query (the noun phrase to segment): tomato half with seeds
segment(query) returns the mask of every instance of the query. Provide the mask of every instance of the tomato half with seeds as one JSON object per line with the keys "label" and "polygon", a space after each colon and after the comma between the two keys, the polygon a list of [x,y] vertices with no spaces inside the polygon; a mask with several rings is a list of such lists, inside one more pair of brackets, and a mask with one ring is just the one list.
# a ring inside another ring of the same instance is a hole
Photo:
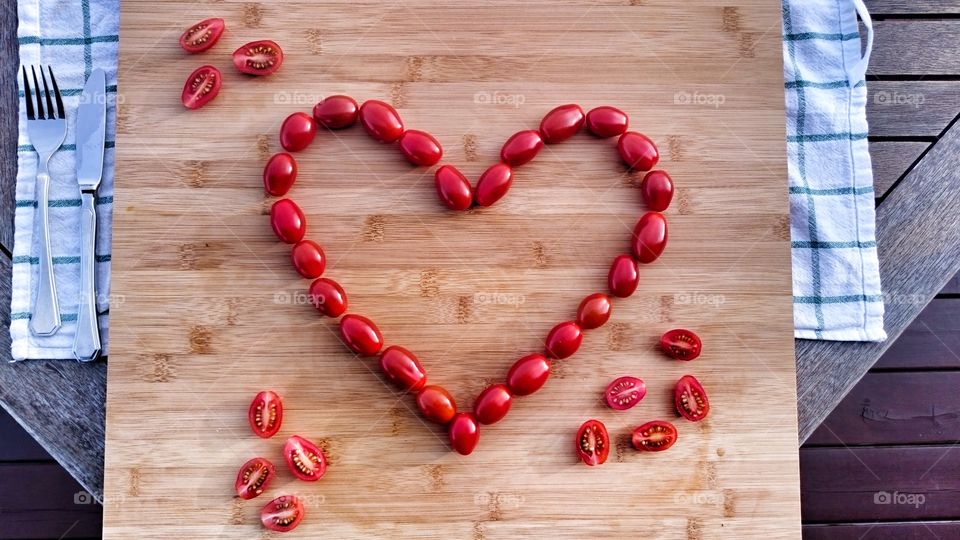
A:
{"label": "tomato half with seeds", "polygon": [[261,522],[265,528],[272,531],[283,532],[287,532],[292,530],[297,527],[304,517],[304,506],[302,500],[297,497],[290,495],[285,495],[277,498],[266,504],[261,510]]}
{"label": "tomato half with seeds", "polygon": [[278,44],[269,40],[261,40],[248,43],[235,50],[232,55],[233,64],[241,73],[257,76],[264,76],[274,73],[283,63],[283,52]]}
{"label": "tomato half with seeds", "polygon": [[281,397],[273,391],[268,390],[259,392],[255,397],[251,403],[248,410],[248,421],[253,432],[261,438],[270,438],[278,432],[281,426],[283,417],[283,406]]}
{"label": "tomato half with seeds", "polygon": [[697,334],[690,330],[684,329],[673,329],[663,334],[660,339],[660,346],[664,353],[675,359],[689,361],[697,358],[701,354],[702,346],[701,340]]}
{"label": "tomato half with seeds", "polygon": [[275,466],[268,460],[261,457],[256,457],[246,462],[239,470],[235,484],[235,488],[238,496],[242,499],[248,500],[256,497],[264,492],[275,475]]}
{"label": "tomato half with seeds", "polygon": [[202,107],[214,99],[218,94],[220,90],[222,82],[222,77],[220,72],[216,67],[208,65],[204,65],[193,71],[188,77],[183,88],[181,96],[181,101],[184,107],[188,109],[197,109]]}
{"label": "tomato half with seeds", "polygon": [[219,40],[225,29],[225,23],[223,19],[219,18],[209,18],[195,24],[186,30],[181,36],[179,42],[181,47],[188,53],[193,54],[201,52],[210,48]]}
{"label": "tomato half with seeds", "polygon": [[679,414],[688,420],[696,422],[701,420],[706,417],[710,409],[708,397],[701,383],[694,377],[690,375],[685,375],[676,383],[675,390],[675,405]]}
{"label": "tomato half with seeds", "polygon": [[604,463],[609,455],[610,441],[608,431],[602,422],[591,419],[582,424],[578,430],[575,443],[578,456],[583,462],[589,466],[596,466]]}
{"label": "tomato half with seeds", "polygon": [[322,449],[308,439],[295,435],[287,440],[283,449],[285,462],[293,475],[301,480],[311,482],[319,480],[325,473],[327,468],[327,461]]}
{"label": "tomato half with seeds", "polygon": [[635,449],[640,451],[657,452],[666,450],[672,446],[676,441],[678,437],[678,432],[676,428],[672,423],[661,420],[656,420],[646,423],[638,427],[632,432],[631,443]]}
{"label": "tomato half with seeds", "polygon": [[623,410],[630,409],[642,400],[646,393],[646,387],[644,381],[640,378],[629,376],[622,376],[611,382],[604,391],[604,399],[607,405],[615,410]]}

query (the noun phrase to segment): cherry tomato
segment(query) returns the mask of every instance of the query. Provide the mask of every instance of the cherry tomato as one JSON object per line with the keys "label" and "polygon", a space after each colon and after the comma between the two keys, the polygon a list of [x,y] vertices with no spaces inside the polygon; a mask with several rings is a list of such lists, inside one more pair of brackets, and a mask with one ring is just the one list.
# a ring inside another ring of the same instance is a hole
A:
{"label": "cherry tomato", "polygon": [[696,359],[701,354],[702,344],[701,340],[697,334],[692,331],[684,329],[673,329],[663,334],[660,340],[660,347],[666,354],[672,358],[687,361]]}
{"label": "cherry tomato", "polygon": [[610,291],[613,295],[622,298],[630,297],[635,291],[639,283],[639,271],[637,263],[630,255],[620,254],[614,260],[608,274],[608,286]]}
{"label": "cherry tomato", "polygon": [[278,432],[281,426],[283,417],[283,406],[281,397],[274,392],[269,390],[259,392],[255,397],[251,403],[248,410],[248,421],[253,432],[261,438],[270,438]]}
{"label": "cherry tomato", "polygon": [[653,170],[646,174],[641,184],[641,191],[645,202],[650,210],[661,212],[667,209],[671,203],[674,192],[674,185],[672,179],[666,171],[660,170]]}
{"label": "cherry tomato", "polygon": [[311,285],[309,291],[309,296],[312,303],[317,310],[323,315],[334,318],[338,317],[344,313],[348,306],[347,297],[344,290],[336,281],[326,278],[315,279]]}
{"label": "cherry tomato", "polygon": [[298,435],[293,435],[285,442],[283,450],[285,461],[292,474],[300,480],[311,482],[319,480],[325,474],[327,467],[326,457],[321,448],[311,441]]}
{"label": "cherry tomato", "polygon": [[676,383],[674,396],[675,398],[675,405],[679,414],[688,420],[696,422],[701,420],[706,417],[710,409],[708,397],[703,387],[697,379],[690,375],[685,375]]}
{"label": "cherry tomato", "polygon": [[474,410],[477,420],[482,424],[492,424],[497,422],[503,418],[509,410],[512,402],[512,396],[507,386],[503,384],[495,384],[488,387],[480,393],[475,402],[474,406]]}
{"label": "cherry tomato", "polygon": [[583,462],[589,466],[593,466],[603,464],[607,459],[609,452],[610,442],[609,435],[606,428],[602,422],[591,419],[582,424],[578,430],[575,443],[578,456]]}
{"label": "cherry tomato", "polygon": [[616,379],[609,384],[604,392],[604,400],[609,407],[615,410],[625,410],[633,407],[642,400],[646,393],[646,387],[644,381],[636,377],[628,376],[624,376]]}
{"label": "cherry tomato", "polygon": [[225,29],[225,23],[223,19],[219,18],[209,18],[195,24],[186,30],[181,36],[179,42],[181,47],[188,53],[193,54],[204,51],[210,48],[219,40]]}
{"label": "cherry tomato", "polygon": [[340,322],[340,330],[343,341],[352,351],[361,356],[372,356],[377,354],[381,349],[383,345],[383,338],[379,330],[371,320],[365,317],[354,314],[348,314],[343,317]]}
{"label": "cherry tomato", "polygon": [[523,357],[516,361],[509,371],[507,377],[507,385],[509,390],[513,395],[520,396],[530,395],[540,389],[549,377],[551,366],[550,360],[540,353],[535,353]]}
{"label": "cherry tomato", "polygon": [[359,107],[356,101],[352,97],[341,95],[332,95],[322,100],[315,105],[313,109],[313,116],[315,121],[320,125],[328,129],[342,129],[353,125],[357,121]]}
{"label": "cherry tomato", "polygon": [[556,325],[549,333],[545,341],[545,346],[549,357],[557,359],[563,359],[567,358],[575,353],[581,344],[582,340],[582,330],[573,320]]}
{"label": "cherry tomato", "polygon": [[589,111],[586,116],[586,125],[588,130],[594,135],[601,138],[607,138],[617,136],[622,134],[627,130],[628,124],[628,117],[624,112],[617,108],[610,106],[600,106]]}
{"label": "cherry tomato", "polygon": [[658,212],[647,212],[640,219],[634,229],[631,248],[633,256],[641,263],[650,263],[656,260],[662,253],[667,243],[668,235],[666,218]]}
{"label": "cherry tomato", "polygon": [[448,428],[448,434],[451,446],[456,451],[462,455],[468,455],[472,453],[478,443],[479,437],[479,426],[476,419],[473,414],[462,412],[455,415]]}
{"label": "cherry tomato", "polygon": [[431,166],[440,161],[443,153],[440,143],[430,134],[419,130],[407,130],[399,137],[399,144],[401,151],[409,162],[415,165],[422,166]]}
{"label": "cherry tomato", "polygon": [[238,495],[241,499],[248,500],[256,497],[264,492],[275,475],[275,466],[265,458],[257,457],[246,462],[239,470],[235,483],[235,489]]}
{"label": "cherry tomato", "polygon": [[280,129],[280,142],[282,147],[286,150],[293,152],[302,150],[311,144],[315,137],[317,129],[317,124],[311,115],[301,112],[295,112],[288,116],[284,121]]}
{"label": "cherry tomato", "polygon": [[264,169],[263,175],[263,179],[265,190],[270,196],[283,196],[288,192],[294,183],[296,178],[298,169],[296,161],[291,154],[284,152],[279,152],[271,157]]}
{"label": "cherry tomato", "polygon": [[585,117],[583,110],[579,105],[574,104],[560,105],[547,113],[541,122],[540,127],[540,133],[545,143],[550,144],[558,143],[570,138],[580,130],[584,123]]}
{"label": "cherry tomato", "polygon": [[423,415],[428,419],[441,424],[445,424],[451,421],[456,413],[456,407],[454,399],[448,391],[441,386],[433,385],[429,385],[422,388],[416,396],[416,400],[418,407]]}
{"label": "cherry tomato", "polygon": [[282,241],[289,244],[294,244],[301,241],[306,231],[306,221],[303,213],[296,203],[289,199],[280,199],[273,204],[271,208],[271,224],[276,235]]}
{"label": "cherry tomato", "polygon": [[450,209],[460,211],[468,209],[472,204],[474,195],[472,186],[463,174],[453,166],[449,165],[444,165],[437,169],[435,173],[435,184],[438,195],[443,203]]}
{"label": "cherry tomato", "polygon": [[605,324],[608,320],[611,314],[612,306],[611,299],[606,294],[600,293],[594,293],[584,298],[578,308],[576,323],[583,329],[595,329]]}
{"label": "cherry tomato", "polygon": [[654,142],[644,135],[636,132],[625,132],[618,140],[618,151],[623,160],[631,169],[643,171],[649,170],[653,168],[659,160],[659,152]]}
{"label": "cherry tomato", "polygon": [[310,240],[302,240],[294,245],[291,254],[293,264],[298,273],[303,277],[309,279],[317,278],[322,275],[325,269],[326,259],[323,249],[316,243]]}
{"label": "cherry tomato", "polygon": [[384,102],[376,100],[368,100],[359,108],[359,119],[365,131],[374,139],[380,142],[387,143],[396,141],[402,135],[404,127],[399,115],[395,108]]}
{"label": "cherry tomato", "polygon": [[538,131],[534,130],[519,131],[513,135],[506,141],[501,150],[500,156],[502,162],[512,167],[520,166],[529,162],[537,155],[544,145],[543,139]]}
{"label": "cherry tomato", "polygon": [[676,441],[678,437],[678,433],[676,427],[670,422],[659,420],[656,420],[646,423],[638,427],[632,432],[631,443],[636,450],[643,451],[656,452],[663,451],[671,447]]}
{"label": "cherry tomato", "polygon": [[283,60],[283,51],[277,43],[269,40],[262,40],[248,43],[235,50],[232,55],[233,64],[240,72],[251,75],[262,76],[272,74],[281,67]]}
{"label": "cherry tomato", "polygon": [[380,359],[380,366],[388,380],[404,391],[418,391],[424,387],[427,379],[426,372],[415,355],[405,348],[398,346],[390,346],[382,352]]}
{"label": "cherry tomato", "polygon": [[476,201],[479,206],[487,207],[492,205],[504,196],[510,188],[513,180],[512,169],[507,165],[503,163],[497,163],[488,168],[480,177],[477,183],[475,195]]}
{"label": "cherry tomato", "polygon": [[289,495],[281,496],[267,503],[261,510],[261,522],[265,528],[272,531],[285,532],[295,529],[304,517],[304,506],[302,501],[295,496]]}
{"label": "cherry tomato", "polygon": [[193,71],[188,77],[184,85],[181,96],[181,101],[184,107],[188,109],[197,109],[204,106],[215,98],[220,90],[222,82],[222,77],[220,72],[216,67],[208,65],[204,65]]}

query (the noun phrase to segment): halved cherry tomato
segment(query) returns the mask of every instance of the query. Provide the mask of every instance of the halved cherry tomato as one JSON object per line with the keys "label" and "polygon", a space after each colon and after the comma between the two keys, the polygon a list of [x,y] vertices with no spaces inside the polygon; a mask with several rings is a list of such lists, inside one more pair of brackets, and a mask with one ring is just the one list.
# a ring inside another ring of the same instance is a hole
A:
{"label": "halved cherry tomato", "polygon": [[462,173],[452,165],[445,165],[438,168],[435,173],[435,185],[438,195],[443,203],[450,209],[460,211],[468,209],[472,205],[474,195],[472,187],[470,183]]}
{"label": "halved cherry tomato", "polygon": [[610,298],[606,294],[600,293],[594,293],[584,298],[577,310],[577,324],[584,329],[594,329],[599,327],[606,323],[611,315],[612,305]]}
{"label": "halved cherry tomato", "polygon": [[472,453],[478,443],[479,435],[479,426],[476,418],[470,413],[461,412],[455,415],[448,428],[448,435],[450,442],[452,448],[462,455],[468,455]]}
{"label": "halved cherry tomato", "polygon": [[509,371],[507,377],[507,387],[513,395],[520,396],[530,395],[540,389],[549,377],[551,366],[550,360],[540,353],[535,353],[523,357],[516,361]]}
{"label": "halved cherry tomato", "polygon": [[702,346],[701,340],[697,334],[692,331],[685,329],[673,329],[663,334],[660,340],[660,348],[670,357],[676,359],[689,361],[695,359],[701,354]]}
{"label": "halved cherry tomato", "polygon": [[439,162],[443,155],[443,151],[439,142],[429,133],[417,130],[407,130],[399,137],[399,144],[401,151],[409,162],[415,165],[422,166],[431,166]]}
{"label": "halved cherry tomato", "polygon": [[215,98],[220,90],[222,82],[222,77],[220,72],[216,67],[208,65],[204,65],[193,71],[188,77],[183,88],[181,96],[181,101],[184,107],[188,109],[197,109],[204,106]]}
{"label": "halved cherry tomato", "polygon": [[283,51],[277,43],[269,40],[261,40],[248,43],[235,50],[232,55],[233,64],[242,73],[258,76],[264,76],[274,73],[283,63]]}
{"label": "halved cherry tomato", "polygon": [[298,479],[311,482],[319,480],[325,474],[327,467],[327,461],[322,449],[311,441],[302,437],[294,435],[287,440],[283,449],[285,461],[289,469]]}
{"label": "halved cherry tomato", "polygon": [[654,142],[644,135],[636,132],[626,132],[619,138],[617,147],[621,157],[628,167],[634,170],[646,171],[652,169],[659,160],[659,152]]}
{"label": "halved cherry tomato", "polygon": [[600,106],[589,111],[586,116],[586,125],[589,131],[594,135],[601,138],[607,138],[620,135],[624,133],[628,126],[628,116],[621,110],[611,106]]}
{"label": "halved cherry tomato", "polygon": [[505,164],[515,167],[525,164],[532,160],[544,146],[543,140],[539,132],[535,130],[528,130],[518,132],[511,136],[505,143],[502,148],[500,153],[501,159]]}
{"label": "halved cherry tomato", "polygon": [[246,462],[239,470],[235,484],[235,488],[238,495],[241,499],[249,500],[258,496],[266,490],[270,482],[275,475],[275,466],[268,460],[261,457],[256,457]]}
{"label": "halved cherry tomato", "polygon": [[603,464],[606,460],[608,456],[610,448],[610,442],[609,435],[606,428],[602,422],[591,419],[582,424],[577,432],[575,444],[577,453],[580,459],[589,466],[593,466]]}
{"label": "halved cherry tomato", "polygon": [[304,506],[302,500],[295,496],[291,495],[285,495],[277,498],[266,504],[261,510],[261,522],[265,528],[272,531],[285,532],[293,530],[302,520],[304,516]]}
{"label": "halved cherry tomato", "polygon": [[647,212],[640,219],[636,225],[633,234],[631,248],[633,256],[641,263],[650,263],[656,260],[662,253],[667,243],[668,231],[666,218],[658,212]]}
{"label": "halved cherry tomato", "polygon": [[477,420],[482,424],[492,424],[497,422],[503,418],[509,410],[512,402],[512,396],[507,386],[503,384],[495,384],[488,387],[480,393],[476,399],[474,406],[474,410]]}
{"label": "halved cherry tomato", "polygon": [[289,199],[280,199],[273,204],[271,208],[271,225],[277,237],[282,241],[289,244],[294,244],[302,240],[306,230],[306,221],[303,212],[295,202]]}
{"label": "halved cherry tomato", "polygon": [[706,417],[710,409],[708,397],[703,387],[697,379],[690,375],[685,375],[676,383],[675,390],[675,405],[680,415],[691,421],[699,421]]}
{"label": "halved cherry tomato", "polygon": [[548,354],[551,358],[562,359],[568,358],[576,352],[581,344],[583,335],[580,327],[574,321],[568,321],[556,325],[549,333],[545,341],[545,346]]}
{"label": "halved cherry tomato", "polygon": [[584,125],[585,117],[583,110],[579,105],[573,104],[568,104],[556,107],[545,115],[541,122],[539,130],[544,142],[548,144],[552,144],[561,142],[573,136]]}
{"label": "halved cherry tomato", "polygon": [[340,129],[348,127],[354,124],[357,120],[359,107],[356,101],[352,97],[341,95],[332,95],[322,100],[315,105],[313,111],[313,116],[316,122],[328,129]]}
{"label": "halved cherry tomato", "polygon": [[674,192],[674,185],[671,177],[666,171],[660,170],[653,170],[646,174],[641,184],[641,191],[648,208],[651,210],[661,212],[667,209],[671,203]]}
{"label": "halved cherry tomato", "polygon": [[270,438],[278,432],[281,426],[283,417],[283,406],[281,397],[273,391],[260,391],[255,397],[251,403],[248,410],[248,421],[253,432],[261,438]]}
{"label": "halved cherry tomato", "polygon": [[195,24],[186,30],[181,36],[179,42],[181,47],[190,54],[193,54],[204,51],[210,48],[219,40],[225,29],[225,23],[223,19],[219,18],[209,18]]}
{"label": "halved cherry tomato", "polygon": [[475,193],[475,198],[478,205],[484,207],[491,206],[505,195],[511,186],[513,180],[512,171],[509,165],[502,163],[498,163],[493,165],[483,172],[477,182]]}
{"label": "halved cherry tomato", "polygon": [[334,280],[327,278],[321,278],[314,281],[311,285],[309,291],[309,296],[312,303],[316,309],[326,316],[334,318],[338,317],[344,313],[348,306],[347,297],[342,287]]}
{"label": "halved cherry tomato", "polygon": [[608,286],[610,291],[613,295],[622,298],[630,297],[635,291],[639,283],[639,271],[637,263],[631,255],[621,254],[614,259],[608,274]]}
{"label": "halved cherry tomato", "polygon": [[323,249],[316,243],[310,240],[302,240],[295,244],[291,252],[291,256],[293,264],[298,273],[305,278],[310,279],[315,279],[322,275],[325,269],[326,259]]}
{"label": "halved cherry tomato", "polygon": [[446,424],[452,420],[457,411],[455,401],[449,392],[441,386],[433,385],[423,387],[415,398],[419,409],[426,418],[432,421],[442,424]]}
{"label": "halved cherry tomato", "polygon": [[380,359],[380,366],[389,381],[401,389],[407,391],[418,391],[426,384],[427,376],[424,369],[415,355],[405,348],[395,345],[389,347],[382,352]]}
{"label": "halved cherry tomato", "polygon": [[395,108],[385,102],[377,100],[368,100],[362,104],[359,110],[359,116],[360,122],[367,134],[377,141],[385,143],[393,142],[400,138],[404,130],[403,122]]}
{"label": "halved cherry tomato", "polygon": [[604,391],[604,399],[607,405],[615,410],[625,410],[631,408],[641,401],[646,393],[646,387],[644,381],[640,378],[629,376],[622,376],[611,382]]}
{"label": "halved cherry tomato", "polygon": [[377,326],[369,319],[360,315],[352,314],[348,314],[343,317],[340,322],[340,333],[345,344],[355,353],[362,356],[372,356],[377,354],[381,349],[383,345],[383,338]]}
{"label": "halved cherry tomato", "polygon": [[279,152],[271,157],[264,169],[263,175],[263,179],[265,190],[269,195],[276,196],[283,196],[288,192],[294,183],[296,178],[298,169],[296,161],[291,154],[284,152]]}
{"label": "halved cherry tomato", "polygon": [[636,450],[643,451],[656,452],[663,451],[671,447],[676,441],[678,437],[678,432],[675,426],[670,422],[659,420],[655,420],[646,423],[638,427],[632,432],[631,443]]}
{"label": "halved cherry tomato", "polygon": [[293,152],[302,150],[311,144],[315,137],[317,129],[317,124],[313,117],[303,112],[296,112],[289,115],[282,124],[279,135],[281,146],[286,150]]}

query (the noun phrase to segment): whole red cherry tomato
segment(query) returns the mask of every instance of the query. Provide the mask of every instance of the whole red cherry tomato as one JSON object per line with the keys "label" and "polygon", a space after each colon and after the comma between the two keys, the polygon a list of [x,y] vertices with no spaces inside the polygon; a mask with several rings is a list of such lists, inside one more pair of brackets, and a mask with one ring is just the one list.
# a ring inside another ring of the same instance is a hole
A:
{"label": "whole red cherry tomato", "polygon": [[624,112],[617,108],[610,106],[600,106],[589,111],[586,116],[586,125],[589,131],[594,135],[601,138],[607,138],[623,134],[627,130],[628,124],[628,117]]}
{"label": "whole red cherry tomato", "polygon": [[248,43],[235,50],[232,55],[232,62],[239,71],[246,74],[257,76],[263,76],[271,74],[280,68],[283,61],[283,52],[278,44],[269,40],[262,40]]}
{"label": "whole red cherry tomato", "polygon": [[276,498],[265,505],[261,510],[260,515],[262,525],[269,530],[280,532],[287,532],[295,529],[302,520],[305,514],[302,500],[295,496],[291,495],[284,495]]}
{"label": "whole red cherry tomato", "polygon": [[348,305],[346,293],[341,286],[334,280],[327,278],[322,278],[314,280],[309,289],[309,297],[311,302],[320,313],[326,316],[334,318],[338,317],[346,311]]}
{"label": "whole red cherry tomato", "polygon": [[544,145],[543,139],[538,131],[534,130],[519,131],[513,135],[506,141],[501,150],[500,156],[502,162],[512,167],[520,166],[529,162],[537,155]]}
{"label": "whole red cherry tomato", "polygon": [[663,334],[660,340],[660,347],[670,357],[676,359],[689,361],[697,358],[701,354],[702,344],[701,340],[697,334],[692,331],[685,329],[673,329]]}
{"label": "whole red cherry tomato", "polygon": [[472,186],[463,174],[453,166],[449,165],[444,165],[437,169],[435,173],[435,184],[438,195],[443,203],[450,209],[460,211],[468,209],[472,205],[474,195]]}
{"label": "whole red cherry tomato", "polygon": [[606,294],[600,293],[594,293],[584,298],[578,308],[576,323],[583,329],[595,329],[605,324],[608,320],[611,314],[612,306],[611,299]]}
{"label": "whole red cherry tomato", "polygon": [[542,120],[540,126],[540,133],[545,143],[550,144],[558,143],[570,138],[580,130],[584,123],[585,117],[583,110],[579,105],[573,104],[568,104],[559,106],[548,112]]}
{"label": "whole red cherry tomato", "polygon": [[181,101],[184,107],[188,109],[197,109],[204,106],[215,98],[220,90],[222,82],[222,77],[220,71],[214,66],[206,65],[198,68],[189,75],[184,85],[181,96]]}
{"label": "whole red cherry tomato", "polygon": [[509,371],[507,377],[507,386],[512,395],[523,396],[531,394],[540,389],[549,377],[551,366],[550,360],[540,353],[535,353],[523,357],[516,361]]}
{"label": "whole red cherry tomato", "polygon": [[639,271],[637,263],[630,255],[621,254],[614,259],[608,274],[608,286],[610,291],[613,295],[622,298],[630,297],[635,291],[639,283]]}
{"label": "whole red cherry tomato", "polygon": [[282,147],[289,151],[300,151],[307,147],[314,140],[318,126],[312,116],[302,112],[295,112],[288,116],[284,121],[280,130],[280,142]]}
{"label": "whole red cherry tomato", "polygon": [[641,191],[644,199],[649,209],[655,211],[661,212],[667,209],[671,203],[674,192],[674,185],[672,179],[666,171],[660,170],[653,170],[646,174],[641,184]]}
{"label": "whole red cherry tomato", "polygon": [[468,455],[472,453],[478,443],[479,437],[479,426],[475,417],[470,413],[462,412],[456,414],[448,427],[448,434],[451,446],[456,451],[462,455]]}
{"label": "whole red cherry tomato", "polygon": [[696,422],[701,420],[706,417],[710,409],[708,397],[701,383],[694,377],[690,375],[685,375],[676,383],[674,396],[675,400],[675,405],[679,414],[688,420]]}
{"label": "whole red cherry tomato", "polygon": [[426,372],[415,355],[405,348],[398,346],[390,346],[382,352],[380,359],[380,366],[388,380],[404,391],[418,391],[424,387],[427,379]]}
{"label": "whole red cherry tomato", "polygon": [[609,435],[606,428],[602,422],[591,419],[582,424],[578,430],[575,442],[577,453],[581,460],[589,466],[594,466],[602,464],[606,461],[610,448],[610,442]]}
{"label": "whole red cherry tomato", "polygon": [[279,152],[271,157],[264,169],[263,175],[263,179],[265,190],[270,196],[283,196],[288,192],[294,183],[296,178],[298,168],[295,160],[292,155],[286,152]]}
{"label": "whole red cherry tomato", "polygon": [[313,109],[313,116],[315,121],[320,125],[328,129],[341,129],[351,126],[356,122],[358,115],[359,107],[357,103],[353,98],[343,95],[332,95],[322,100],[315,105]]}
{"label": "whole red cherry tomato", "polygon": [[282,241],[289,244],[294,244],[301,241],[306,231],[306,221],[303,213],[296,203],[289,199],[280,199],[273,204],[271,208],[271,225],[277,237]]}
{"label": "whole red cherry tomato", "polygon": [[295,244],[291,252],[292,263],[299,274],[303,277],[309,279],[313,279],[322,275],[325,269],[326,259],[323,249],[317,244],[310,240],[302,240]]}
{"label": "whole red cherry tomato", "polygon": [[650,263],[656,260],[662,253],[667,243],[668,235],[666,218],[658,212],[647,212],[640,219],[634,229],[631,248],[633,256],[641,263]]}
{"label": "whole red cherry tomato", "polygon": [[248,422],[253,432],[258,436],[262,438],[270,438],[278,432],[281,426],[283,417],[283,406],[281,397],[274,392],[269,390],[259,392],[252,401],[248,409]]}
{"label": "whole red cherry tomato", "polygon": [[256,457],[246,462],[239,470],[235,483],[235,489],[238,495],[241,499],[248,500],[259,496],[268,486],[270,482],[275,475],[275,466],[268,460],[261,457]]}
{"label": "whole red cherry tomato", "polygon": [[509,189],[513,180],[512,169],[507,165],[503,163],[497,163],[487,169],[480,177],[476,186],[475,196],[477,204],[484,207],[490,206],[503,197]]}
{"label": "whole red cherry tomato", "polygon": [[492,424],[497,422],[503,418],[509,410],[512,402],[512,396],[507,386],[503,384],[495,384],[488,387],[480,393],[475,402],[474,406],[474,410],[477,420],[482,424]]}
{"label": "whole red cherry tomato", "polygon": [[400,138],[404,130],[404,126],[396,109],[387,103],[376,100],[368,100],[359,108],[359,119],[365,131],[375,140],[386,143],[393,142]]}
{"label": "whole red cherry tomato", "polygon": [[327,463],[326,458],[321,448],[308,439],[295,435],[287,440],[283,448],[284,458],[289,469],[298,479],[311,482],[319,480],[326,473]]}
{"label": "whole red cherry tomato", "polygon": [[421,413],[429,420],[442,424],[446,424],[452,420],[457,411],[454,399],[448,391],[441,386],[433,385],[429,385],[422,388],[416,396],[416,402]]}
{"label": "whole red cherry tomato", "polygon": [[223,19],[219,18],[209,18],[195,24],[186,30],[181,36],[179,42],[181,47],[188,53],[193,54],[204,51],[210,48],[219,40],[225,29],[225,23]]}
{"label": "whole red cherry tomato", "polygon": [[671,447],[676,441],[678,437],[678,433],[676,428],[672,423],[661,420],[656,420],[646,423],[638,427],[632,432],[631,443],[636,450],[643,451],[656,452],[663,451]]}
{"label": "whole red cherry tomato", "polygon": [[604,392],[604,399],[607,405],[615,410],[625,410],[633,407],[642,400],[646,393],[646,387],[644,381],[636,377],[628,376],[624,376],[616,379],[609,384]]}
{"label": "whole red cherry tomato", "polygon": [[430,134],[419,130],[407,130],[399,137],[399,144],[401,151],[409,162],[415,165],[422,166],[431,166],[440,161],[443,153],[440,143]]}
{"label": "whole red cherry tomato", "polygon": [[575,353],[579,347],[582,341],[582,330],[573,320],[556,325],[549,333],[545,341],[545,346],[548,354],[551,358],[560,359],[567,358]]}
{"label": "whole red cherry tomato", "polygon": [[631,169],[643,171],[650,170],[656,165],[659,160],[659,152],[654,142],[644,135],[636,132],[626,132],[618,139],[618,150],[623,160]]}
{"label": "whole red cherry tomato", "polygon": [[341,336],[344,342],[352,351],[361,356],[372,356],[377,354],[381,349],[383,345],[383,338],[379,330],[373,322],[369,319],[360,315],[352,314],[348,314],[343,317],[340,322],[340,330]]}

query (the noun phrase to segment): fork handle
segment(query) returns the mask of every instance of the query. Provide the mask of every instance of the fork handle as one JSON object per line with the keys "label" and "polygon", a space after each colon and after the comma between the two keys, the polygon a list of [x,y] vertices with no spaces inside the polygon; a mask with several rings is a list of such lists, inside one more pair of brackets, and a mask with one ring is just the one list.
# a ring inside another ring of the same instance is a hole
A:
{"label": "fork handle", "polygon": [[37,174],[38,206],[40,226],[39,283],[33,311],[30,321],[30,328],[33,334],[39,336],[47,336],[55,334],[61,326],[61,319],[59,309],[53,268],[52,253],[48,215],[48,196],[50,178],[44,163]]}
{"label": "fork handle", "polygon": [[81,225],[80,296],[79,300],[77,326],[73,348],[73,352],[76,359],[82,362],[94,361],[99,355],[101,350],[97,313],[95,274],[96,214],[94,203],[94,196],[92,192],[81,192]]}

